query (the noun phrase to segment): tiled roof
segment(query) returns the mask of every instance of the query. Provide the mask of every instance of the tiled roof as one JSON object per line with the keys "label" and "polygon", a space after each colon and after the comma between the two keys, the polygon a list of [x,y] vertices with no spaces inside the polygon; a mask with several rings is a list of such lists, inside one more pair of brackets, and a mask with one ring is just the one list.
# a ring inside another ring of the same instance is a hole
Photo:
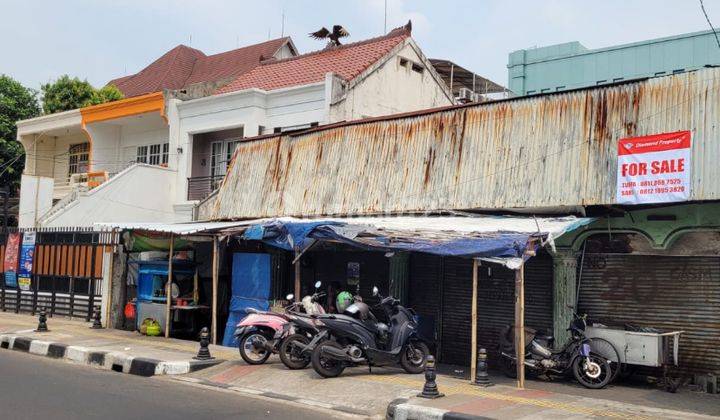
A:
{"label": "tiled roof", "polygon": [[290,42],[289,36],[213,55],[207,56],[202,51],[182,45],[177,46],[136,74],[115,79],[107,83],[117,86],[127,98],[155,92],[165,89],[179,89],[195,83],[217,81],[235,78],[259,65],[262,60],[272,57],[285,43]]}
{"label": "tiled roof", "polygon": [[219,89],[216,93],[224,93],[253,88],[269,90],[318,82],[324,80],[326,73],[332,72],[348,81],[353,79],[369,67],[387,55],[391,50],[410,36],[410,31],[403,28],[398,28],[383,36],[355,43],[338,46],[332,46],[322,50],[286,59],[264,61],[261,65],[246,73],[241,75],[230,83]]}

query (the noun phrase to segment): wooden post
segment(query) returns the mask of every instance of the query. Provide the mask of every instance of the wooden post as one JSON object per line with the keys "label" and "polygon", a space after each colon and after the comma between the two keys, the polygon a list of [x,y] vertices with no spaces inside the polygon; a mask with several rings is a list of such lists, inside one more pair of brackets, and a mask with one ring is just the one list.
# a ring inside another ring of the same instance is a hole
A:
{"label": "wooden post", "polygon": [[295,249],[295,254],[296,260],[294,266],[294,272],[295,276],[294,285],[294,289],[295,301],[298,302],[300,301],[301,287],[301,266],[299,257],[300,253],[298,246]]}
{"label": "wooden post", "polygon": [[211,339],[213,344],[217,344],[217,318],[218,296],[219,259],[218,253],[219,251],[218,240],[217,236],[213,236],[213,246],[212,269],[212,297],[211,310],[212,314],[211,325]]}
{"label": "wooden post", "polygon": [[515,308],[515,346],[517,365],[517,385],[519,389],[524,389],[524,377],[525,370],[524,366],[525,358],[525,339],[524,316],[524,307],[525,303],[524,294],[524,263],[522,263],[515,273],[515,293],[516,297]]}
{"label": "wooden post", "polygon": [[470,381],[472,384],[474,381],[476,376],[477,362],[477,305],[478,283],[478,266],[479,264],[477,259],[473,259],[472,288],[471,324],[471,358]]}
{"label": "wooden post", "polygon": [[172,275],[173,263],[172,263],[174,251],[174,234],[171,233],[170,240],[169,248],[168,265],[168,280],[166,286],[166,309],[165,313],[166,317],[165,324],[165,337],[169,338],[170,334],[171,322],[171,314],[172,292]]}

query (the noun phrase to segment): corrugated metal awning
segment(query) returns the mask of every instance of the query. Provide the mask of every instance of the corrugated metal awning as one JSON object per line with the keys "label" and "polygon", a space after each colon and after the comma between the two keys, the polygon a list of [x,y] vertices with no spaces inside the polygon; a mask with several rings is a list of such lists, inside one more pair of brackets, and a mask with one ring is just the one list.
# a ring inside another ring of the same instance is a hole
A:
{"label": "corrugated metal awning", "polygon": [[94,227],[99,230],[104,231],[109,231],[114,229],[121,230],[133,230],[166,233],[172,233],[178,235],[184,235],[213,232],[249,224],[248,222],[236,222],[205,222],[183,223],[172,224],[166,223],[119,222],[104,223],[95,223]]}

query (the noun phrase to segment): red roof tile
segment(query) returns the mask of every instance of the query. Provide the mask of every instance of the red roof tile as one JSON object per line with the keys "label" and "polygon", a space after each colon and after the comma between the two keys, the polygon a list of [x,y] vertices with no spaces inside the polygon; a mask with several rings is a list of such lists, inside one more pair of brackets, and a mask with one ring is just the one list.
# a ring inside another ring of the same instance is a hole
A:
{"label": "red roof tile", "polygon": [[355,43],[338,46],[290,58],[279,60],[267,60],[253,70],[241,75],[230,83],[219,89],[216,93],[224,93],[253,88],[268,90],[313,83],[323,81],[326,73],[333,72],[347,81],[351,80],[385,56],[395,47],[410,36],[410,32],[402,28],[398,28],[384,36]]}
{"label": "red roof tile", "polygon": [[126,97],[131,97],[159,91],[165,89],[179,89],[195,83],[218,81],[235,78],[259,65],[263,59],[271,58],[285,43],[290,41],[289,36],[213,55],[207,56],[201,51],[182,45],[177,46],[136,74],[115,79],[107,83],[117,86]]}

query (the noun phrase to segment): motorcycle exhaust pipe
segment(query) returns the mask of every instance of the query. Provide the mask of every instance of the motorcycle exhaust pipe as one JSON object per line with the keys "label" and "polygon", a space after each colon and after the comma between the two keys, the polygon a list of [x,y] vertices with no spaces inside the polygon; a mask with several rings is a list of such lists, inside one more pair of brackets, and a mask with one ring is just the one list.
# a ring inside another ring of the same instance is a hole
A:
{"label": "motorcycle exhaust pipe", "polygon": [[[508,354],[504,352],[501,352],[501,355],[510,359],[516,362],[518,362],[517,361],[516,357]],[[537,366],[528,362],[526,359],[524,362],[524,365],[533,368],[537,368]]]}
{"label": "motorcycle exhaust pipe", "polygon": [[344,361],[356,363],[360,363],[366,360],[363,358],[355,358],[349,355],[344,351],[342,349],[338,349],[334,347],[324,346],[322,349],[323,352],[333,358]]}

